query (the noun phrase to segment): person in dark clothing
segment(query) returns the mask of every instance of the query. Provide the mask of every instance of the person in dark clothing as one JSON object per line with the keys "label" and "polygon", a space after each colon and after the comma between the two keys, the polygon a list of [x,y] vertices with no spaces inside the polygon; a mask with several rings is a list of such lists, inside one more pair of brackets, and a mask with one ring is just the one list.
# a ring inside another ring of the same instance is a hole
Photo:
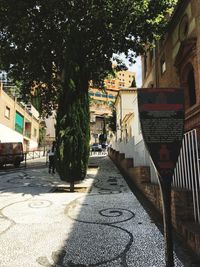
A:
{"label": "person in dark clothing", "polygon": [[56,144],[55,140],[52,144],[52,146],[50,150],[48,150],[49,162],[49,173],[51,173],[51,170],[54,175],[55,171],[55,158],[56,148]]}

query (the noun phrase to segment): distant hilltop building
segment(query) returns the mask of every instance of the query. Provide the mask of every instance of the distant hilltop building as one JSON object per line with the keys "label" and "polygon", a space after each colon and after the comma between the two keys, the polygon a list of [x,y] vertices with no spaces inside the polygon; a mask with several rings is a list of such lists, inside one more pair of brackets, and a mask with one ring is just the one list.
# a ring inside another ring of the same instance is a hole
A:
{"label": "distant hilltop building", "polygon": [[116,77],[114,77],[108,78],[104,80],[105,85],[105,89],[104,90],[96,88],[92,88],[92,86],[89,90],[89,96],[94,100],[93,103],[97,104],[106,104],[108,105],[115,101],[117,94],[120,89],[130,88],[132,84],[135,79],[135,72],[130,71],[126,70],[127,71],[120,71],[116,73]]}
{"label": "distant hilltop building", "polygon": [[108,89],[118,90],[120,89],[127,88],[131,87],[131,85],[133,81],[134,78],[135,80],[135,72],[130,71],[126,70],[127,71],[119,71],[116,73],[116,77],[111,78],[109,79],[105,79],[104,84],[105,82],[105,87]]}

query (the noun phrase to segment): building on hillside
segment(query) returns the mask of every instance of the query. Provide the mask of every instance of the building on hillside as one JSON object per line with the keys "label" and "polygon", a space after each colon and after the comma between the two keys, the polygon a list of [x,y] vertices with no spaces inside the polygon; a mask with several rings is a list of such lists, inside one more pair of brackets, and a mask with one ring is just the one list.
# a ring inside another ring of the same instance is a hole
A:
{"label": "building on hillside", "polygon": [[[119,89],[115,90],[116,89],[107,89],[103,90],[96,88],[90,88],[89,91],[89,95],[93,101],[94,103],[105,104],[105,103],[109,104],[115,101],[115,99],[117,95]],[[92,102],[91,104],[93,104]]]}
{"label": "building on hillside", "polygon": [[90,110],[91,117],[90,122],[90,135],[91,137],[90,142],[93,143],[98,141],[98,137],[103,131],[105,121],[105,117],[108,117],[112,115],[112,108],[115,101],[118,93],[120,89],[125,88],[129,88],[135,78],[135,73],[127,70],[128,71],[121,71],[117,72],[116,77],[108,79],[105,79],[104,84],[105,82],[105,89],[101,90],[97,88],[92,88],[92,86],[89,90],[89,95],[91,99]]}
{"label": "building on hillside", "polygon": [[107,79],[105,79],[104,84],[105,82],[105,87],[109,89],[118,90],[123,88],[127,88],[131,87],[131,85],[133,81],[134,78],[135,80],[135,72],[134,72],[127,70],[122,70],[124,71],[119,71],[116,73],[116,77],[111,78]]}
{"label": "building on hillside", "polygon": [[183,0],[179,1],[170,21],[167,33],[156,45],[156,47],[152,50],[147,52],[142,58],[143,87],[180,87],[184,89],[185,103],[185,131],[187,132],[196,128],[199,141],[200,141],[200,19],[199,21],[200,13],[199,2],[195,0]]}
{"label": "building on hillside", "polygon": [[18,102],[16,97],[9,93],[6,87],[1,82],[0,87],[0,142],[22,142],[25,150],[29,150],[34,149],[38,147],[39,137],[39,114],[37,110],[31,105],[27,105]]}
{"label": "building on hillside", "polygon": [[89,92],[89,94],[91,98],[99,101],[99,103],[102,102],[107,102],[107,103],[115,101],[115,99],[119,90],[124,88],[128,88],[131,87],[133,80],[135,80],[135,72],[130,71],[126,70],[127,71],[120,71],[116,73],[116,77],[111,78],[107,79],[104,80],[105,88],[104,90],[101,90],[97,88],[94,88],[90,87]]}

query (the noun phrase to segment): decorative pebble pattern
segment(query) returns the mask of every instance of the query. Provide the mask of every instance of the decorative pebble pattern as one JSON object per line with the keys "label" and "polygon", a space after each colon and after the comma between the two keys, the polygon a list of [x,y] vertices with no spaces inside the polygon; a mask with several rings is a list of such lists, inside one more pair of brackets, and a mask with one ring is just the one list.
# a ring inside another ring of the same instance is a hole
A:
{"label": "decorative pebble pattern", "polygon": [[[95,266],[106,267],[164,267],[164,241],[161,233],[128,187],[120,173],[108,157],[100,155],[90,157],[90,165],[98,165],[98,168],[88,169],[88,174],[85,180],[78,185],[92,188],[89,193],[56,193],[51,190],[57,186],[67,185],[60,181],[57,175],[49,175],[46,167],[39,170],[29,169],[13,173],[4,174],[0,182],[1,201],[0,206],[0,267],[91,267]],[[192,266],[190,262],[181,262],[175,254],[175,267]]]}

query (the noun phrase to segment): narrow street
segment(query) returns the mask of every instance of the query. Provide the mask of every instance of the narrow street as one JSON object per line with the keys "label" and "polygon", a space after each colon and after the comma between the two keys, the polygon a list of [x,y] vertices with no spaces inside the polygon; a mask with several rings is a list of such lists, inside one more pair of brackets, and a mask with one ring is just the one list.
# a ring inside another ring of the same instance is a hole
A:
{"label": "narrow street", "polygon": [[[76,267],[92,266],[109,267],[165,267],[164,252],[164,241],[161,233],[137,199],[130,190],[122,176],[118,170],[107,156],[91,156],[90,165],[86,179],[79,184],[75,184],[75,193],[67,193],[66,184],[59,180],[57,175],[49,175],[43,159],[39,159],[43,164],[34,168],[20,169],[16,172],[10,171],[0,173],[0,189],[1,193],[0,212],[0,267],[7,267]],[[180,259],[175,255],[175,267],[194,266],[189,260]]]}

